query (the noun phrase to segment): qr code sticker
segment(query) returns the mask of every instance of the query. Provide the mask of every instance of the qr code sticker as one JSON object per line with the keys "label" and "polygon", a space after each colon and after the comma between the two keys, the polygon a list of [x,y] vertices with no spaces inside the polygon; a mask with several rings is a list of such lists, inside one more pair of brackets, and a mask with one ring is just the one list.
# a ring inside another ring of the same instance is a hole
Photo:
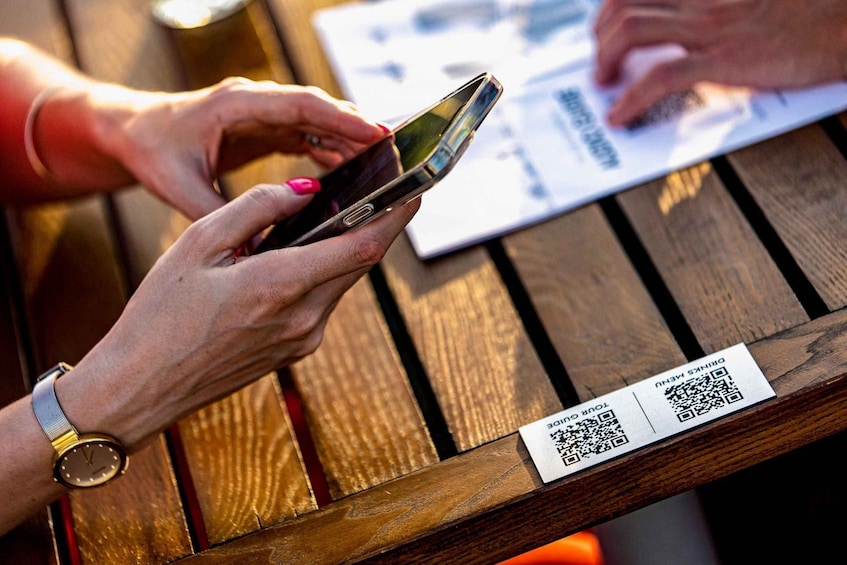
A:
{"label": "qr code sticker", "polygon": [[701,108],[705,106],[705,102],[701,96],[696,92],[692,90],[688,90],[680,92],[672,93],[668,95],[651,107],[640,116],[627,124],[625,129],[632,133],[636,132],[651,125],[666,121],[676,116]]}
{"label": "qr code sticker", "polygon": [[567,466],[575,464],[594,455],[600,455],[612,449],[630,443],[618,419],[613,410],[607,410],[590,417],[587,417],[551,432],[550,435],[563,462]]}
{"label": "qr code sticker", "polygon": [[664,395],[680,422],[684,422],[705,414],[711,411],[742,400],[743,396],[725,367],[720,367],[710,372],[684,382],[670,386],[664,390]]}

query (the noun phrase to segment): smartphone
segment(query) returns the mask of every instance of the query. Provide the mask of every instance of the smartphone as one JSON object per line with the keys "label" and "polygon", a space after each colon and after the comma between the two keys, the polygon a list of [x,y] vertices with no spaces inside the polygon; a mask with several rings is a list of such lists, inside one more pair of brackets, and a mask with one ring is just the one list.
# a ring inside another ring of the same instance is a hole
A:
{"label": "smartphone", "polygon": [[320,177],[321,189],[301,212],[271,227],[253,253],[275,248],[302,245],[337,235],[366,224],[388,211],[417,197],[433,186],[450,171],[472,141],[475,132],[501,95],[503,87],[490,73],[482,73],[433,104],[400,123],[385,137],[369,146],[355,156]]}

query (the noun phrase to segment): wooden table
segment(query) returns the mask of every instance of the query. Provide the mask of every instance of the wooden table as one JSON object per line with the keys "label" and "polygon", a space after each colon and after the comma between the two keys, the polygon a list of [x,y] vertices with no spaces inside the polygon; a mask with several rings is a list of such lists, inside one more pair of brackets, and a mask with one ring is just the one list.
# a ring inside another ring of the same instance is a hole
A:
{"label": "wooden table", "polygon": [[[186,419],[137,456],[124,479],[94,492],[74,493],[0,540],[0,561],[101,563],[229,562],[330,563],[366,560],[400,563],[492,563],[693,488],[708,489],[780,455],[807,449],[847,428],[847,205],[844,116],[838,116],[645,184],[517,233],[427,263],[418,260],[405,237],[341,302],[318,353]],[[31,209],[6,209],[1,252],[4,273],[0,353],[3,369],[2,404],[27,393],[34,376],[60,360],[76,362],[114,322],[129,295],[158,256],[187,225],[186,220],[136,187],[112,198],[94,198]],[[151,20],[147,0],[8,0],[0,4],[0,32],[28,39],[98,78],[144,89],[174,90],[202,86],[231,74],[316,85],[341,95],[309,21],[310,14],[334,0],[253,2],[248,13],[255,35],[223,31],[197,55],[190,37],[176,38]],[[778,395],[773,400],[544,486],[517,434],[519,426],[739,342],[745,342]],[[274,156],[221,180],[231,196],[259,182],[316,172],[308,163]],[[781,486],[783,497],[798,487],[789,480]]]}

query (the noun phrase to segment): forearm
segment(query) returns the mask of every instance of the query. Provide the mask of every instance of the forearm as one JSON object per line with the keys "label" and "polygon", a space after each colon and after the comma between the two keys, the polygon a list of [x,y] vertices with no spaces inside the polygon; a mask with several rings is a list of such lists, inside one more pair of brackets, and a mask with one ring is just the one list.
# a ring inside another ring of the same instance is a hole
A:
{"label": "forearm", "polygon": [[[128,90],[98,83],[25,44],[14,40],[0,39],[0,99],[3,109],[0,113],[0,152],[4,181],[0,186],[0,197],[5,202],[34,202],[83,194],[97,190],[109,190],[132,182],[132,177],[115,157],[122,144],[120,123],[132,113],[132,107],[117,96]],[[59,182],[49,182],[37,174],[27,156],[24,140],[25,125],[33,100],[44,91],[51,93],[44,99],[31,128],[33,146],[41,160]]]}
{"label": "forearm", "polygon": [[[154,391],[148,389],[145,393],[127,392],[139,379],[146,383],[150,380],[141,367],[133,367],[131,377],[127,379],[127,371],[110,362],[108,356],[93,353],[55,383],[56,396],[69,421],[82,433],[100,432],[117,438],[131,455],[144,446],[175,417],[168,402],[159,399]],[[53,462],[56,452],[35,416],[31,396],[27,396],[0,410],[0,426],[4,431],[0,464],[0,531],[1,536],[61,496],[68,490],[53,480]]]}
{"label": "forearm", "polygon": [[56,499],[64,492],[64,488],[52,481],[52,464],[53,448],[36,420],[29,397],[26,397],[0,410],[0,426],[4,431],[4,437],[0,459],[0,496],[4,502],[0,506],[0,536]]}

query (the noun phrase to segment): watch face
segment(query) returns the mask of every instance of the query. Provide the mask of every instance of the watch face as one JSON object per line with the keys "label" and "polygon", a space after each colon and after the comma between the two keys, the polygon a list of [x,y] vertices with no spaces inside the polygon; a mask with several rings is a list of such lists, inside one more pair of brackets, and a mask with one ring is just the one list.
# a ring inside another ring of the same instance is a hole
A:
{"label": "watch face", "polygon": [[100,486],[108,482],[125,471],[127,461],[125,453],[117,443],[101,436],[91,437],[81,436],[79,442],[65,450],[57,457],[54,468],[54,476],[58,482],[74,488],[80,488]]}

